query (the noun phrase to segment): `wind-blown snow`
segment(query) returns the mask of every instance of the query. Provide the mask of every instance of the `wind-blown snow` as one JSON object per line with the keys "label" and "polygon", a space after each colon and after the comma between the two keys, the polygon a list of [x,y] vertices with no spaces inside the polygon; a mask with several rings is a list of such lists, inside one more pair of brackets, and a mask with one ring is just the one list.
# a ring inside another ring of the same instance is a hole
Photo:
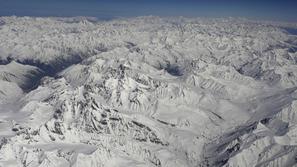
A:
{"label": "wind-blown snow", "polygon": [[280,28],[287,25],[283,23],[256,22],[242,19],[200,19],[145,17],[98,22],[86,19],[11,17],[0,17],[0,94],[0,166],[45,166],[156,166],[160,167],[185,166],[293,166],[297,164],[297,139],[295,134],[297,130],[297,103],[296,99],[297,69],[297,37]]}

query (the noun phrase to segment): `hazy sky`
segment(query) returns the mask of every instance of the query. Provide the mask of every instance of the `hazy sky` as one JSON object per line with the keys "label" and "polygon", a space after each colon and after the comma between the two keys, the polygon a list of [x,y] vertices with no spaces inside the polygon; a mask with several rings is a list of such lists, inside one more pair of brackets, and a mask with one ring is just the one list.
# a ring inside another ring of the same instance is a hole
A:
{"label": "hazy sky", "polygon": [[238,17],[244,17],[260,19],[297,21],[297,0],[0,0],[0,16],[7,16],[13,15],[22,16],[94,16],[100,18],[126,17],[150,15],[167,16],[184,16],[193,17],[197,16],[204,17],[225,17],[229,16]]}

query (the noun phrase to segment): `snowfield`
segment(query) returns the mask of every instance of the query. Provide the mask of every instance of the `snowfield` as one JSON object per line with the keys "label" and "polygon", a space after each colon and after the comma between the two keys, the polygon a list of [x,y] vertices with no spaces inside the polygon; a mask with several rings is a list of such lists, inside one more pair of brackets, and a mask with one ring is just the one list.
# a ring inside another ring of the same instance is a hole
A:
{"label": "snowfield", "polygon": [[0,17],[0,167],[14,166],[27,167],[133,167],[205,167],[212,166],[239,167],[286,167],[297,166],[297,36],[288,32],[284,28],[297,28],[297,24],[263,22],[231,18],[221,19],[144,17],[106,21],[99,21],[89,18],[42,18],[20,17]]}

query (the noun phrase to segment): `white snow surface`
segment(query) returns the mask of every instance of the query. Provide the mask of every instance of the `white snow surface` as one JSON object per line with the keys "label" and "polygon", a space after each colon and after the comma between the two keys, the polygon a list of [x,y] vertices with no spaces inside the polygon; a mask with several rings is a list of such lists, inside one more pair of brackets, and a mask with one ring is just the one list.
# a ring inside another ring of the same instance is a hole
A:
{"label": "white snow surface", "polygon": [[243,167],[259,166],[284,167],[297,165],[297,48],[297,35],[287,33],[283,28],[288,24],[253,21],[245,19],[224,18],[218,19],[188,18],[163,18],[151,16],[107,21],[97,21],[87,18],[43,18],[21,17],[0,17],[0,166],[43,167],[118,167],[122,166],[177,167],[205,167],[210,166]]}

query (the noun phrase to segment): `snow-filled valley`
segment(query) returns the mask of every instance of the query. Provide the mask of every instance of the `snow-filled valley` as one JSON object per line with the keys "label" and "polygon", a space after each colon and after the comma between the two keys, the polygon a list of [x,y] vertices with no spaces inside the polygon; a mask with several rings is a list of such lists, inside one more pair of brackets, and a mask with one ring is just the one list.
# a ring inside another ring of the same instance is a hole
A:
{"label": "snow-filled valley", "polygon": [[289,32],[286,28],[297,29],[297,24],[253,21],[245,19],[223,18],[219,19],[142,17],[107,21],[97,21],[92,18],[43,18],[21,17],[0,17],[0,167],[14,166],[27,167],[125,167],[129,166],[174,167],[205,167],[212,166],[239,167],[284,167],[297,166],[297,35]]}

